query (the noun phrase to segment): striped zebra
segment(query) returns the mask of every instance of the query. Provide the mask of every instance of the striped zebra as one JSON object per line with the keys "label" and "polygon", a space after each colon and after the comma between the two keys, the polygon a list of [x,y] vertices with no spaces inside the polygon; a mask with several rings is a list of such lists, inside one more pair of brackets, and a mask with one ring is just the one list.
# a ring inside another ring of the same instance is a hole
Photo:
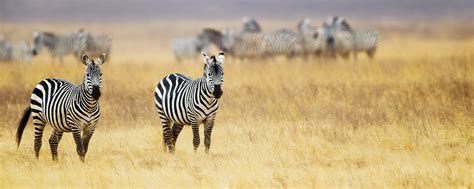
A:
{"label": "striped zebra", "polygon": [[344,31],[348,32],[353,33],[353,30],[349,23],[348,23],[344,17],[336,16],[334,16],[328,20],[329,25],[333,28],[334,31]]}
{"label": "striped zebra", "polygon": [[303,55],[306,57],[313,54],[315,55],[320,54],[323,48],[324,42],[321,37],[319,37],[320,33],[312,26],[311,26],[309,18],[305,18],[301,20],[297,23],[298,33],[300,35],[302,39]]}
{"label": "striped zebra", "polygon": [[11,43],[7,40],[5,39],[4,34],[0,33],[0,60],[3,61],[8,61],[12,60],[12,57],[13,51]]}
{"label": "striped zebra", "polygon": [[23,62],[30,62],[33,54],[32,53],[32,48],[29,42],[27,41],[22,41],[20,42],[19,42],[17,50],[18,53],[17,58],[18,59]]}
{"label": "striped zebra", "polygon": [[264,34],[265,51],[265,55],[268,56],[284,55],[290,58],[294,57],[296,55],[300,55],[303,51],[303,38],[297,33],[288,29],[283,29],[272,32]]}
{"label": "striped zebra", "polygon": [[43,46],[48,49],[54,61],[57,57],[61,63],[63,61],[63,57],[71,54],[78,57],[85,51],[87,44],[87,36],[83,35],[82,31],[71,33],[63,35],[55,34],[48,32],[40,32],[36,31],[33,33],[34,39],[33,38],[34,43],[33,54],[34,55],[38,54],[41,50]]}
{"label": "striped zebra", "polygon": [[110,36],[104,33],[98,34],[99,35],[94,35],[88,32],[84,32],[80,30],[78,34],[81,39],[85,36],[86,38],[86,44],[85,48],[82,53],[87,54],[92,57],[99,57],[102,53],[107,54],[110,59],[110,52],[112,44],[112,40]]}
{"label": "striped zebra", "polygon": [[213,56],[209,57],[203,52],[203,60],[205,64],[204,69],[203,77],[193,80],[189,77],[178,73],[169,75],[163,78],[158,84],[155,90],[155,105],[162,123],[163,131],[164,151],[168,146],[169,152],[174,153],[176,140],[184,125],[191,125],[193,133],[193,144],[195,152],[200,144],[199,126],[202,122],[204,125],[204,141],[206,154],[209,150],[211,141],[211,134],[214,124],[215,117],[218,111],[219,106],[218,101],[223,93],[222,89],[224,78],[223,66],[225,58],[222,50],[217,57]]}
{"label": "striped zebra", "polygon": [[241,32],[242,33],[260,33],[262,31],[260,26],[255,19],[248,17],[244,17],[243,20],[243,28]]}
{"label": "striped zebra", "polygon": [[358,30],[354,30],[353,35],[353,49],[354,59],[357,59],[357,56],[358,52],[366,52],[368,57],[371,59],[374,57],[378,44],[380,38],[377,31],[373,29],[362,29]]}
{"label": "striped zebra", "polygon": [[209,50],[209,42],[204,38],[200,35],[196,36],[188,37],[179,37],[174,39],[171,43],[171,48],[174,55],[177,60],[180,61],[183,59],[190,58],[194,58],[198,57],[200,52],[208,52]]}
{"label": "striped zebra", "polygon": [[53,132],[49,140],[53,160],[57,160],[57,152],[58,144],[64,132],[72,132],[76,145],[76,150],[82,162],[87,152],[90,139],[94,131],[99,120],[100,112],[99,99],[101,95],[101,65],[105,63],[106,56],[103,54],[96,60],[91,59],[86,55],[82,55],[81,60],[86,65],[86,69],[83,82],[76,85],[61,79],[46,79],[39,82],[34,89],[31,96],[31,104],[25,110],[18,127],[16,135],[17,146],[19,147],[23,132],[30,116],[32,114],[35,131],[34,147],[36,159],[39,159],[39,153],[42,143],[43,130],[46,124],[52,125]]}

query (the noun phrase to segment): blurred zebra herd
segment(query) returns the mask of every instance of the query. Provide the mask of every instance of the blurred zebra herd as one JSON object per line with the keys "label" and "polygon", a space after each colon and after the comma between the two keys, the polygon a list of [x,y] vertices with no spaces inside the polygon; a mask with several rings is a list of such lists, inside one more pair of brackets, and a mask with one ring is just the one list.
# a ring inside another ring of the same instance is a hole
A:
{"label": "blurred zebra herd", "polygon": [[65,34],[57,34],[49,32],[37,31],[33,32],[33,44],[31,45],[29,41],[25,40],[21,41],[15,47],[5,38],[4,34],[0,34],[0,61],[9,61],[16,60],[24,62],[28,62],[45,48],[48,50],[54,62],[57,58],[62,64],[64,56],[71,55],[78,57],[83,54],[87,54],[94,57],[98,57],[103,53],[109,54],[111,49],[112,41],[111,37],[104,33],[95,35],[89,32],[85,32],[83,29],[79,29],[79,31]]}
{"label": "blurred zebra herd", "polygon": [[306,18],[301,20],[297,23],[297,32],[290,29],[282,29],[270,32],[263,32],[260,25],[254,18],[244,17],[242,30],[238,31],[230,29],[225,29],[221,31],[211,28],[204,28],[201,33],[194,36],[175,38],[170,45],[175,57],[178,61],[188,58],[195,58],[199,56],[200,52],[208,52],[211,45],[215,45],[220,50],[231,56],[241,59],[256,58],[261,58],[263,59],[281,55],[291,58],[298,56],[306,58],[313,56],[325,58],[335,58],[339,57],[348,59],[352,53],[355,60],[359,52],[366,52],[369,58],[373,58],[375,54],[379,40],[379,35],[374,29],[354,29],[345,18],[338,16],[334,16],[329,19],[320,26],[316,27],[311,25],[310,19]]}
{"label": "blurred zebra herd", "polygon": [[[219,30],[212,28],[204,28],[201,33],[194,36],[180,37],[174,39],[171,43],[171,49],[175,57],[179,62],[183,59],[196,58],[203,52],[209,53],[211,46],[214,46],[228,55],[241,59],[249,59],[254,58],[265,59],[281,55],[290,58],[298,56],[306,58],[310,56],[333,59],[340,57],[344,59],[349,59],[352,53],[354,59],[357,59],[357,54],[364,51],[369,58],[373,58],[375,54],[379,40],[379,34],[373,29],[354,29],[344,17],[335,16],[330,18],[320,26],[313,26],[308,18],[301,19],[296,25],[297,31],[287,28],[269,32],[264,32],[258,22],[254,18],[244,17],[242,30],[227,29]],[[109,55],[112,43],[111,37],[106,34],[95,34],[79,29],[79,31],[66,34],[59,34],[37,31],[33,32],[33,46],[27,41],[22,41],[14,47],[0,32],[0,61],[18,60],[28,62],[44,48],[48,50],[54,61],[58,58],[61,63],[64,56],[71,55],[79,58],[82,53],[96,58],[102,53]]]}

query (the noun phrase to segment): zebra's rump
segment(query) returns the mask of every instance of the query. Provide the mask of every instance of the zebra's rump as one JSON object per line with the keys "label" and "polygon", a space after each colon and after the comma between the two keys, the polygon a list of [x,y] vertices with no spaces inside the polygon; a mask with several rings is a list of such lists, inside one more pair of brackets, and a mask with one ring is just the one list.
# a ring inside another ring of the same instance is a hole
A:
{"label": "zebra's rump", "polygon": [[63,105],[68,103],[67,99],[69,98],[71,89],[74,85],[67,81],[60,79],[53,78],[49,78],[41,81],[35,88],[32,93],[31,98],[31,106],[33,114],[37,114],[40,119],[50,124],[55,128],[64,128],[65,125],[67,125],[65,116],[67,107]]}
{"label": "zebra's rump", "polygon": [[358,30],[354,31],[353,38],[354,36],[354,50],[364,50],[373,49],[377,47],[379,39],[379,35],[378,34],[375,30],[369,29],[361,29],[363,30]]}
{"label": "zebra's rump", "polygon": [[155,105],[160,116],[160,118],[167,118],[181,124],[188,124],[190,123],[189,119],[186,114],[186,105],[187,97],[185,92],[183,92],[186,88],[185,84],[192,80],[191,78],[183,74],[175,73],[176,74],[171,74],[163,78],[158,84],[155,90]]}

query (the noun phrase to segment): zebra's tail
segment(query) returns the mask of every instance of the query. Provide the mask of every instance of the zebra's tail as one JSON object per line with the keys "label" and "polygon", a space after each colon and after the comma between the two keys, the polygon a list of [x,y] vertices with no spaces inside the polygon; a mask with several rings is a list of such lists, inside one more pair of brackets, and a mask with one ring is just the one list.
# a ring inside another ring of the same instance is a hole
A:
{"label": "zebra's tail", "polygon": [[29,118],[31,113],[31,108],[29,105],[24,111],[23,115],[19,123],[18,130],[17,128],[16,138],[17,146],[18,148],[21,141],[22,135],[27,123],[28,123]]}

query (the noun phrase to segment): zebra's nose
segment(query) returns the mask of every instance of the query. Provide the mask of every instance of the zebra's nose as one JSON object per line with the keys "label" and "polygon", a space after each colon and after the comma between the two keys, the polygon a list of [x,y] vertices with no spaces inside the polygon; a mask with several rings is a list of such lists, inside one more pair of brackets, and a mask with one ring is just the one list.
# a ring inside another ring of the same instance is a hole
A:
{"label": "zebra's nose", "polygon": [[101,94],[100,87],[97,85],[93,85],[92,94],[92,98],[93,96],[94,100],[98,100],[100,98]]}
{"label": "zebra's nose", "polygon": [[214,85],[214,89],[213,93],[214,97],[218,99],[222,96],[223,92],[221,86],[222,85]]}
{"label": "zebra's nose", "polygon": [[35,56],[38,54],[37,50],[35,49],[32,50],[32,55]]}
{"label": "zebra's nose", "polygon": [[332,37],[328,37],[327,39],[327,43],[331,45],[334,44],[334,38]]}

